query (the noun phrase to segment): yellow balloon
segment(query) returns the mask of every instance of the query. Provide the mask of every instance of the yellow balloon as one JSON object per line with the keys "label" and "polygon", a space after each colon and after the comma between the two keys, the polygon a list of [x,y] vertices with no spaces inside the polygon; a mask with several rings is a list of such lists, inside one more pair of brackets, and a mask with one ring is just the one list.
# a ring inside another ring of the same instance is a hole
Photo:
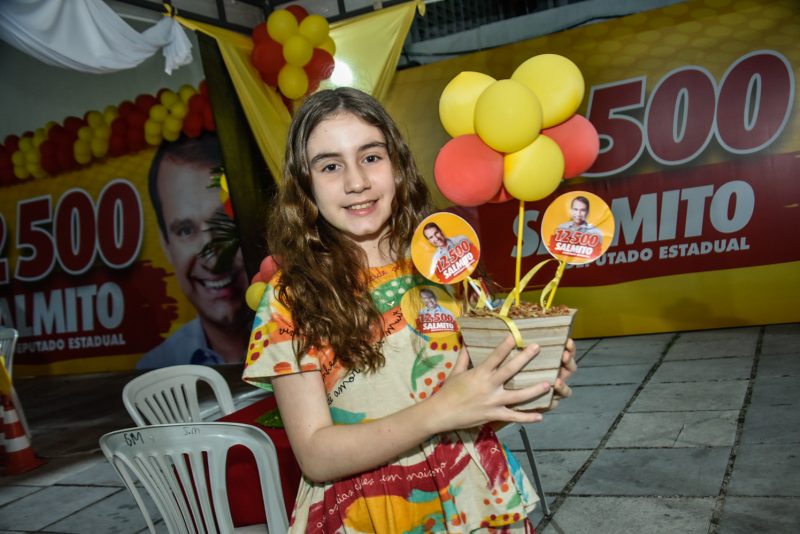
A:
{"label": "yellow balloon", "polygon": [[93,130],[93,139],[98,139],[105,140],[109,139],[111,131],[110,126],[104,123]]}
{"label": "yellow balloon", "polygon": [[23,150],[19,149],[12,154],[12,162],[15,167],[20,166],[24,166],[26,161],[26,154]]}
{"label": "yellow balloon", "polygon": [[321,45],[329,35],[329,24],[325,17],[315,14],[311,14],[304,18],[299,25],[298,32],[305,37],[306,37],[313,47],[317,47]]}
{"label": "yellow balloon", "polygon": [[103,158],[107,154],[109,143],[107,138],[105,139],[96,138],[91,141],[90,146],[92,155],[96,158]]}
{"label": "yellow balloon", "polygon": [[98,111],[95,110],[88,112],[86,116],[86,120],[89,126],[93,129],[95,129],[105,123],[103,116],[103,114]]}
{"label": "yellow balloon", "polygon": [[18,146],[19,150],[26,152],[31,150],[34,148],[33,144],[33,140],[31,136],[25,136],[19,139]]}
{"label": "yellow balloon", "polygon": [[331,54],[331,56],[334,56],[336,51],[336,45],[332,37],[328,36],[317,48],[321,48]]}
{"label": "yellow balloon", "polygon": [[168,114],[168,111],[166,107],[160,104],[156,104],[150,108],[149,114],[149,118],[157,122],[163,122],[166,118]]}
{"label": "yellow balloon", "polygon": [[181,133],[180,129],[176,130],[169,130],[165,128],[163,132],[163,139],[170,142],[175,141],[179,138]]}
{"label": "yellow balloon", "polygon": [[163,132],[172,131],[180,131],[183,125],[183,121],[180,119],[172,115],[168,115],[165,120],[163,124]]}
{"label": "yellow balloon", "polygon": [[180,101],[180,97],[174,92],[170,90],[164,90],[161,94],[159,99],[161,104],[166,108],[171,108],[176,102]]}
{"label": "yellow balloon", "polygon": [[147,144],[153,146],[157,146],[161,144],[163,138],[160,132],[157,134],[152,135],[145,133],[145,140]]}
{"label": "yellow balloon", "polygon": [[14,174],[17,178],[22,180],[27,179],[30,175],[30,174],[27,168],[23,165],[24,166],[14,166]]}
{"label": "yellow balloon", "polygon": [[443,127],[451,137],[457,137],[463,135],[475,133],[474,119],[475,115],[475,106],[478,98],[484,90],[497,81],[492,77],[479,72],[463,71],[453,78],[444,88],[439,101],[439,116]]}
{"label": "yellow balloon", "polygon": [[308,89],[308,78],[303,68],[291,64],[287,64],[282,67],[278,75],[278,86],[282,94],[290,99],[295,99],[304,95]]}
{"label": "yellow balloon", "polygon": [[77,139],[74,144],[73,151],[74,157],[77,163],[83,165],[87,164],[92,160],[91,148],[88,142],[83,140]]}
{"label": "yellow balloon", "polygon": [[82,141],[90,142],[93,136],[93,132],[91,127],[87,126],[82,126],[84,127],[79,128],[77,134],[79,139],[84,140]]}
{"label": "yellow balloon", "polygon": [[293,14],[284,9],[279,9],[271,13],[267,20],[267,32],[272,39],[282,44],[291,36],[298,32],[298,25],[297,20]]}
{"label": "yellow balloon", "polygon": [[246,291],[246,302],[249,308],[255,311],[257,310],[261,300],[266,288],[266,283],[259,281],[250,285]]}
{"label": "yellow balloon", "polygon": [[40,179],[44,178],[48,176],[47,172],[40,166],[35,167],[37,168],[31,170],[30,172],[36,179]]}
{"label": "yellow balloon", "polygon": [[184,103],[188,103],[188,102],[193,95],[197,93],[197,90],[190,85],[186,84],[179,87],[178,94],[180,98]]}
{"label": "yellow balloon", "polygon": [[47,138],[47,133],[44,128],[38,128],[34,133],[32,140],[33,146],[38,149],[38,148]]}
{"label": "yellow balloon", "polygon": [[542,54],[530,58],[524,62],[514,71],[511,78],[525,85],[535,93],[540,101],[543,113],[543,128],[548,128],[564,122],[576,112],[583,98],[585,88],[584,79],[577,65],[565,57],[555,54]]}
{"label": "yellow balloon", "polygon": [[24,153],[26,163],[33,163],[38,164],[41,160],[41,155],[39,151],[34,149],[35,150],[30,150]]}
{"label": "yellow balloon", "polygon": [[542,125],[542,112],[540,104],[535,94],[522,84],[513,80],[506,79],[492,83],[479,96],[475,105],[475,132],[487,145],[495,150],[506,153],[515,152],[527,146],[539,135]]}
{"label": "yellow balloon", "polygon": [[179,119],[184,119],[188,112],[188,108],[187,104],[182,101],[176,101],[169,109],[170,115]]}
{"label": "yellow balloon", "polygon": [[310,61],[313,54],[313,47],[307,38],[300,34],[296,34],[289,37],[284,44],[282,50],[284,59],[290,64],[300,67],[304,66]]}
{"label": "yellow balloon", "polygon": [[504,156],[504,173],[503,184],[508,193],[521,201],[535,201],[546,197],[556,189],[562,180],[564,172],[564,157],[557,143],[546,136],[539,136],[534,142],[520,150]]}
{"label": "yellow balloon", "polygon": [[162,123],[158,122],[153,119],[147,119],[144,125],[144,130],[145,136],[157,137],[159,138],[158,142],[148,144],[160,144],[160,138],[162,131]]}
{"label": "yellow balloon", "polygon": [[103,109],[103,117],[106,124],[110,125],[113,121],[115,119],[119,116],[118,108],[112,105],[110,105]]}

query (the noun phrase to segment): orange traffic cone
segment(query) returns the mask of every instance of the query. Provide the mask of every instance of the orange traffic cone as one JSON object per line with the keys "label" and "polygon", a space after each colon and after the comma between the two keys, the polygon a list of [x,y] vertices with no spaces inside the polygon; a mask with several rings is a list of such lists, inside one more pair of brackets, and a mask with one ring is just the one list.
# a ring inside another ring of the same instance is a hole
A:
{"label": "orange traffic cone", "polygon": [[4,468],[3,475],[14,475],[26,472],[36,468],[43,464],[44,460],[37,457],[32,450],[30,440],[18,416],[10,395],[0,395],[2,399],[3,415],[2,425],[4,434],[3,444]]}

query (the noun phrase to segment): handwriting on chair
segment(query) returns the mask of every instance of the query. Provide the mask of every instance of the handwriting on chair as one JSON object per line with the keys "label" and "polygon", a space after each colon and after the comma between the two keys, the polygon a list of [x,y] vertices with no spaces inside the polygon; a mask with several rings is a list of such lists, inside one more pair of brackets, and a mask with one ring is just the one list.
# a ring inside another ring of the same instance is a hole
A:
{"label": "handwriting on chair", "polygon": [[134,446],[138,444],[143,444],[144,440],[140,432],[125,432],[123,435],[125,441],[128,446]]}
{"label": "handwriting on chair", "polygon": [[195,434],[199,434],[200,432],[199,428],[194,426],[190,426],[188,427],[183,427],[184,436],[194,435]]}

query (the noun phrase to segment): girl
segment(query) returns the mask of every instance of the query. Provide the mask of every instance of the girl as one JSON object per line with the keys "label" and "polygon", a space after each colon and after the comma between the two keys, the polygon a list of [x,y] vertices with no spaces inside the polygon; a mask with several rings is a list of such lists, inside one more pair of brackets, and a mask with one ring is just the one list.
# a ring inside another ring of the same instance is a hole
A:
{"label": "girl", "polygon": [[505,358],[515,346],[510,335],[484,364],[469,369],[469,355],[455,336],[432,339],[412,329],[414,318],[404,316],[402,298],[428,283],[415,271],[408,254],[412,233],[429,210],[427,189],[394,122],[375,99],[355,89],[341,88],[312,94],[297,112],[289,130],[283,180],[267,239],[273,253],[280,261],[281,271],[271,280],[257,313],[244,376],[249,383],[273,389],[292,447],[304,474],[292,519],[291,532],[418,532],[533,531],[525,518],[535,505],[535,494],[514,458],[501,447],[489,423],[494,421],[528,423],[541,421],[542,414],[518,412],[506,407],[539,396],[553,387],[562,397],[571,393],[563,380],[574,371],[574,343],[565,351],[561,378],[553,385],[544,382],[521,390],[506,390],[502,385],[539,351],[534,345]]}

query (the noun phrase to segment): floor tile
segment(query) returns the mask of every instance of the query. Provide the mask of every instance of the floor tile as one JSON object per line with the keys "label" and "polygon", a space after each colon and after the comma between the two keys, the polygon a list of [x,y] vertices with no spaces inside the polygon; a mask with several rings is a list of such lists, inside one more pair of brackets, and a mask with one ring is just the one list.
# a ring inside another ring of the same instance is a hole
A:
{"label": "floor tile", "polygon": [[772,407],[785,406],[794,407],[800,410],[800,397],[798,394],[797,380],[792,377],[785,377],[763,378],[759,376],[754,381],[751,402],[751,406],[768,406]]}
{"label": "floor tile", "polygon": [[718,534],[751,534],[757,532],[762,532],[772,534],[797,534],[800,523],[800,498],[775,499],[736,497],[728,496],[725,502],[719,527]]}
{"label": "floor tile", "polygon": [[732,446],[735,440],[739,411],[707,411],[705,412],[626,413],[606,444],[607,448],[630,447],[687,447],[710,446]]}
{"label": "floor tile", "polygon": [[783,496],[800,497],[800,447],[779,445],[741,444],[738,450],[736,459],[728,490],[728,495],[745,496]]}
{"label": "floor tile", "polygon": [[652,365],[647,364],[623,365],[590,367],[581,363],[578,370],[568,381],[571,386],[594,385],[640,384],[652,367]]}
{"label": "floor tile", "polygon": [[754,358],[715,358],[713,359],[665,361],[661,364],[651,378],[651,382],[696,382],[726,380],[745,380],[750,378]]}
{"label": "floor tile", "polygon": [[648,383],[630,407],[628,412],[685,411],[708,410],[714,411],[727,410],[740,410],[749,382],[742,380],[740,381],[677,383]]}
{"label": "floor tile", "polygon": [[82,534],[90,532],[94,533],[115,534],[134,534],[147,528],[144,518],[127,489],[123,489],[51,525],[47,526],[47,530],[52,532]]}
{"label": "floor tile", "polygon": [[787,354],[797,354],[800,349],[800,324],[794,323],[795,324],[768,325],[764,327],[764,334],[762,340],[761,351],[761,355]]}
{"label": "floor tile", "polygon": [[[616,418],[617,413],[593,414],[577,414],[567,415],[554,413],[546,415],[541,423],[527,425],[529,438],[534,450],[546,450],[595,449],[599,444]],[[523,450],[522,441],[517,431],[504,432],[499,435],[505,444],[513,450]]]}
{"label": "floor tile", "polygon": [[758,378],[795,377],[800,377],[800,337],[796,342],[798,346],[792,353],[772,354],[763,354],[760,356],[757,373]]}
{"label": "floor tile", "polygon": [[537,529],[538,534],[607,534],[678,533],[703,533],[707,532],[714,505],[714,499],[690,498],[666,498],[568,497],[555,514],[549,525],[542,530]]}
{"label": "floor tile", "polygon": [[579,370],[581,365],[599,366],[643,364],[651,365],[661,358],[664,348],[660,345],[641,347],[633,345],[627,346],[599,346],[599,345],[588,351],[579,362]]}
{"label": "floor tile", "polygon": [[52,486],[15,501],[11,506],[4,507],[3,513],[0,517],[0,529],[6,529],[35,531],[62,519],[83,508],[119,490],[115,488],[107,488],[63,486]]}
{"label": "floor tile", "polygon": [[779,444],[794,445],[800,444],[800,411],[794,406],[770,406],[758,404],[750,406],[746,415],[741,438],[741,443],[758,444],[768,444],[775,445]]}
{"label": "floor tile", "polygon": [[[9,486],[4,486],[0,488],[0,507],[8,504],[20,498],[41,490],[41,487],[31,486],[11,485]],[[1,509],[0,513],[2,513]]]}
{"label": "floor tile", "polygon": [[571,493],[580,495],[595,494],[614,496],[644,495],[663,496],[681,495],[686,496],[715,496],[719,493],[731,448],[723,447],[704,448],[613,449],[600,451],[573,489]]}
{"label": "floor tile", "polygon": [[754,356],[758,336],[754,333],[747,335],[738,335],[733,331],[729,335],[701,341],[691,337],[687,334],[682,334],[678,339],[669,349],[665,357],[666,361],[673,360],[697,359],[725,357],[750,357]]}
{"label": "floor tile", "polygon": [[617,413],[622,410],[640,384],[622,384],[624,385],[576,386],[572,388],[573,392],[569,398],[563,400],[551,414],[555,415],[587,413]]}
{"label": "floor tile", "polygon": [[[544,491],[549,494],[556,494],[562,492],[569,481],[585,462],[592,452],[588,450],[576,451],[556,451],[534,450],[534,459],[536,463]],[[515,456],[533,483],[532,470],[525,451],[514,451]]]}

